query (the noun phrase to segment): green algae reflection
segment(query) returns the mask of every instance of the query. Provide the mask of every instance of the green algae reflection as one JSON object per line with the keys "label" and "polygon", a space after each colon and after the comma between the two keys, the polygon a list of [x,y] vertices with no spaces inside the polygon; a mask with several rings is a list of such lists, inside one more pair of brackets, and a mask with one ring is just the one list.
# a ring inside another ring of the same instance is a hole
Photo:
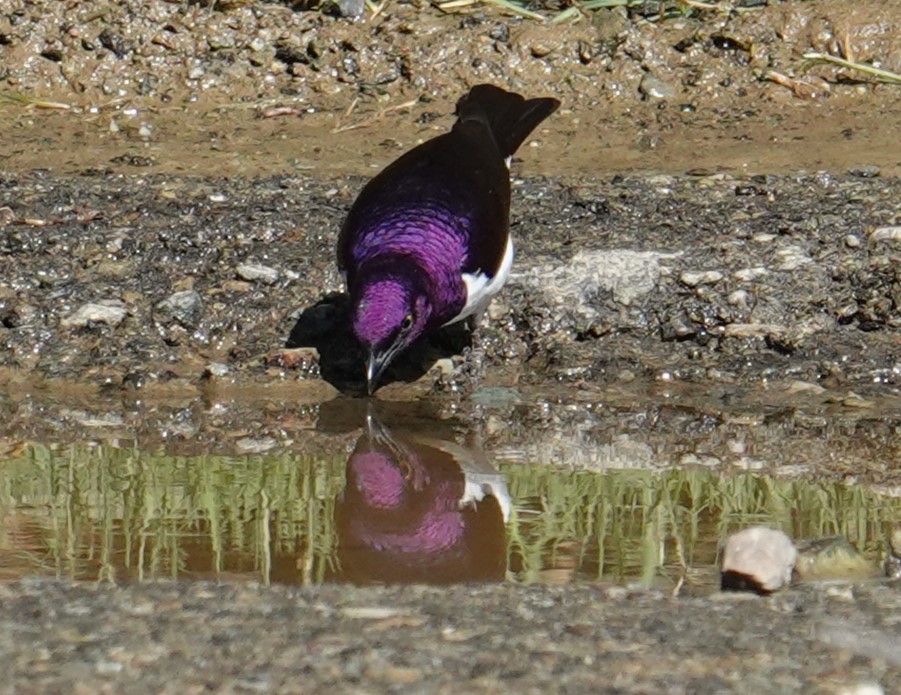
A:
{"label": "green algae reflection", "polygon": [[[305,455],[178,457],[100,445],[53,446],[29,445],[0,459],[0,577],[10,579],[36,574],[119,581],[167,578],[192,579],[235,579],[308,584],[341,579],[335,518],[336,502],[345,487],[345,458],[326,460]],[[877,495],[862,488],[834,483],[813,484],[746,474],[724,476],[707,470],[574,472],[556,470],[546,465],[500,465],[513,499],[513,511],[506,528],[507,575],[511,580],[548,582],[601,579],[619,582],[711,584],[718,542],[731,531],[753,524],[773,525],[798,538],[840,534],[875,561],[890,525],[901,520],[901,500]]]}

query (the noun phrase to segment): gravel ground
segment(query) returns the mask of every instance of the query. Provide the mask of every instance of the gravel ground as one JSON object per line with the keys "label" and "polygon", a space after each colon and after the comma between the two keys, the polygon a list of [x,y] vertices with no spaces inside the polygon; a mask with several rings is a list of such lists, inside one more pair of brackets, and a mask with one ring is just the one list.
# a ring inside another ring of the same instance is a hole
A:
{"label": "gravel ground", "polygon": [[[888,395],[899,381],[898,338],[901,327],[897,203],[901,190],[898,179],[845,178],[822,175],[794,177],[669,176],[569,182],[531,179],[516,184],[513,228],[518,252],[511,283],[492,308],[482,333],[475,372],[512,383],[567,384],[574,390],[636,377],[725,384],[757,384],[774,380],[799,380]],[[340,301],[331,298],[342,289],[334,258],[335,233],[362,180],[321,181],[292,177],[259,180],[102,176],[60,178],[36,173],[0,176],[4,203],[0,339],[7,373],[126,389],[178,378],[194,384],[205,377],[230,382],[323,377],[341,389],[360,385],[359,356],[349,348]],[[318,347],[323,361],[284,360],[273,354],[295,329],[293,341]],[[437,383],[430,377],[397,394],[420,395],[436,388],[466,388],[472,368]],[[417,353],[395,375],[411,379],[430,363]]]}
{"label": "gravel ground", "polygon": [[795,589],[768,599],[726,594],[716,599],[671,599],[661,594],[591,586],[559,588],[496,586],[418,587],[369,589],[341,586],[301,589],[153,583],[121,588],[30,580],[0,587],[3,628],[0,632],[0,658],[4,665],[4,692],[228,693],[267,692],[562,693],[838,693],[897,692],[901,687],[901,653],[898,628],[899,586],[872,584]]}

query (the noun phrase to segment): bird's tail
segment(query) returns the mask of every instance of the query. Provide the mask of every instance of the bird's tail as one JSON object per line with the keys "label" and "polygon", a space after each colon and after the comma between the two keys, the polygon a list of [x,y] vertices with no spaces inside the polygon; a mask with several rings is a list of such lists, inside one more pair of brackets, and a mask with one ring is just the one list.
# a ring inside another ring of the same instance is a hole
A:
{"label": "bird's tail", "polygon": [[487,123],[503,157],[512,155],[533,130],[559,107],[560,103],[557,99],[547,97],[541,98],[525,99],[520,95],[489,84],[482,84],[474,87],[457,102],[456,113],[459,122],[475,120]]}

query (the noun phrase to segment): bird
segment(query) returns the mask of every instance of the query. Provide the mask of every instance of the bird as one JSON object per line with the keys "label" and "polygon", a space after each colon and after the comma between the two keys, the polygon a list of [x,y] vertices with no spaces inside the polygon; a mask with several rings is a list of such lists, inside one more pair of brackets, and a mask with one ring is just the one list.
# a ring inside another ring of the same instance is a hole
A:
{"label": "bird", "polygon": [[353,203],[340,230],[337,245],[337,260],[348,290],[353,332],[367,354],[366,381],[369,395],[373,394],[383,373],[392,361],[414,343],[445,326],[473,316],[477,319],[504,284],[513,263],[513,246],[509,236],[510,182],[509,165],[514,153],[532,131],[559,107],[560,101],[551,97],[529,98],[488,83],[473,86],[456,104],[456,120],[450,130],[411,149],[390,164],[365,185]]}

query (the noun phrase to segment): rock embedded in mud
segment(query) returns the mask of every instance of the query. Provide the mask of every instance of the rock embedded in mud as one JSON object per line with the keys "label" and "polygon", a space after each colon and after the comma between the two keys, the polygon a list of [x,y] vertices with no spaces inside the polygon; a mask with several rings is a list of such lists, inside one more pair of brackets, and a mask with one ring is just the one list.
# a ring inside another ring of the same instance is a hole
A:
{"label": "rock embedded in mud", "polygon": [[878,177],[881,173],[881,168],[876,165],[863,165],[849,168],[847,173],[851,176],[862,178],[873,178]]}
{"label": "rock embedded in mud", "polygon": [[882,241],[897,242],[901,242],[901,225],[896,225],[894,226],[888,226],[880,227],[874,230],[870,237],[871,240],[875,242]]}
{"label": "rock embedded in mud", "polygon": [[662,99],[673,99],[676,95],[676,87],[669,83],[655,76],[650,73],[646,73],[642,78],[639,84],[639,90],[642,95],[647,98]]}
{"label": "rock embedded in mud", "polygon": [[157,322],[164,324],[178,323],[186,328],[194,328],[199,322],[203,312],[203,302],[199,293],[193,290],[185,290],[174,294],[156,304],[154,308],[154,317]]}
{"label": "rock embedded in mud", "polygon": [[681,283],[687,286],[692,287],[705,284],[715,284],[723,279],[723,275],[720,271],[712,271],[694,272],[688,271],[681,273],[679,278]]}
{"label": "rock embedded in mud", "polygon": [[274,284],[279,278],[280,274],[278,270],[261,264],[246,263],[238,265],[236,271],[240,278],[249,281],[258,281],[264,284]]}
{"label": "rock embedded in mud", "polygon": [[790,583],[798,552],[792,541],[783,531],[764,527],[751,527],[734,534],[726,541],[721,567],[721,585],[723,589],[736,590],[748,590],[760,593],[769,593],[777,590]]}
{"label": "rock embedded in mud", "polygon": [[84,327],[91,323],[105,323],[114,327],[119,325],[125,318],[128,312],[123,303],[118,300],[103,300],[96,303],[88,303],[80,307],[74,313],[60,321],[60,326],[68,328],[77,328]]}
{"label": "rock embedded in mud", "polygon": [[205,375],[219,378],[227,376],[230,371],[229,365],[217,362],[213,362],[206,366],[204,373]]}

